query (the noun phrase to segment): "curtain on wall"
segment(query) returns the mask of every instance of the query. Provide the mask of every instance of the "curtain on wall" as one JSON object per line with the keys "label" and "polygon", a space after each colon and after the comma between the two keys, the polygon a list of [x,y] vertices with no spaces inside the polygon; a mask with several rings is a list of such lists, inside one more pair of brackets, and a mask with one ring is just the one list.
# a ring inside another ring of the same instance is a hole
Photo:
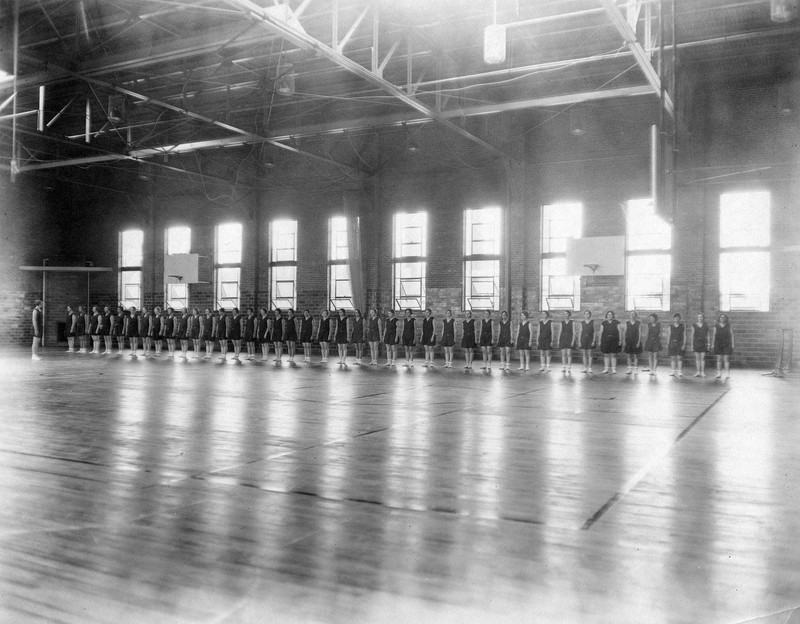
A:
{"label": "curtain on wall", "polygon": [[365,313],[366,298],[361,240],[361,207],[365,200],[363,193],[358,191],[344,191],[343,196],[344,215],[347,219],[348,229],[348,261],[352,286],[354,306]]}

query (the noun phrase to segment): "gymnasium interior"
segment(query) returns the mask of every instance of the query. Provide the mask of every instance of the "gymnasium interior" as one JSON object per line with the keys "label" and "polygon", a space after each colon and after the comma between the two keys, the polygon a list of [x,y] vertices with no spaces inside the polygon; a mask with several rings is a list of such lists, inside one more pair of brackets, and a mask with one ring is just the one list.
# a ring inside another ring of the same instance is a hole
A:
{"label": "gymnasium interior", "polygon": [[[0,367],[5,407],[0,412],[0,622],[107,623],[633,623],[800,624],[800,489],[798,388],[793,333],[800,300],[800,8],[798,0],[0,0]],[[418,335],[413,366],[387,366],[383,340],[377,366],[348,348],[346,365],[321,361],[319,341],[310,342],[311,359],[235,358],[216,347],[212,359],[154,356],[127,347],[104,354],[69,352],[67,307],[192,310],[308,310],[318,324],[323,310],[386,314],[431,310],[438,342],[447,310],[456,321],[454,366],[445,368],[441,345],[425,367]],[[676,312],[689,329],[701,313],[712,327],[725,314],[735,338],[729,374],[717,374],[717,354],[708,352],[708,376],[699,377],[690,340],[677,375],[664,344],[655,372],[642,355],[634,372],[623,355],[606,375],[598,347],[588,374],[575,347],[570,370],[554,346],[550,370],[542,370],[534,343],[530,370],[520,370],[517,349],[505,370],[494,345],[492,368],[465,368],[460,328],[469,314],[479,322],[488,312],[495,324],[506,310],[515,336],[525,311],[535,332],[546,311],[557,329],[569,310],[575,320],[658,316],[665,337]],[[34,336],[35,301],[41,301],[41,336]]]}

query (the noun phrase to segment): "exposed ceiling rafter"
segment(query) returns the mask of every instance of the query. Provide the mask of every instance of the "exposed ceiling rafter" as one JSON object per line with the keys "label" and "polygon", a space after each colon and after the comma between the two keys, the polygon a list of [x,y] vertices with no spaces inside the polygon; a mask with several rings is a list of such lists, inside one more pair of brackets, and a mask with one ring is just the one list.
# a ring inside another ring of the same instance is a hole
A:
{"label": "exposed ceiling rafter", "polygon": [[391,95],[459,135],[481,146],[497,156],[507,159],[511,157],[500,149],[452,122],[414,97],[406,93],[377,73],[361,65],[315,38],[297,30],[275,18],[263,8],[251,0],[227,0],[230,5],[237,6],[266,29],[271,32],[279,35],[301,48],[315,55],[323,57],[374,85],[379,87]]}

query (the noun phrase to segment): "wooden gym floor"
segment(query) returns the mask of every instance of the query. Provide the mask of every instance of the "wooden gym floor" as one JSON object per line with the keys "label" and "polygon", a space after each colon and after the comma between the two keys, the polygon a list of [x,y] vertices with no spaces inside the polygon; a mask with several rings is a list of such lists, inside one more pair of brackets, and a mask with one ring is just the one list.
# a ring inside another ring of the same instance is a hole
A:
{"label": "wooden gym floor", "polygon": [[757,623],[783,624],[800,620],[800,438],[797,378],[777,379],[734,368],[731,380],[672,379],[663,367],[658,377],[595,376],[507,372],[433,368],[315,366],[156,360],[123,356],[69,355],[49,348],[38,363],[22,350],[0,353],[3,388],[0,458],[0,622],[114,623],[353,622]]}

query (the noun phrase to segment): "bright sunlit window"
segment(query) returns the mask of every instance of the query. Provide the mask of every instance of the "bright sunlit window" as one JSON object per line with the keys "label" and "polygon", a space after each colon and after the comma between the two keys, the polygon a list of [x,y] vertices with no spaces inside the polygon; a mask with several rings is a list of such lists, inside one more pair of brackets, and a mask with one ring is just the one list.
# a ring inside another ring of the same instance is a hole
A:
{"label": "bright sunlit window", "polygon": [[120,233],[119,242],[119,302],[126,308],[133,306],[142,307],[142,271],[144,234],[142,230],[127,230]]}
{"label": "bright sunlit window", "polygon": [[[191,228],[183,226],[176,226],[165,229],[165,252],[168,255],[179,254],[189,254],[191,247]],[[187,283],[183,282],[166,284],[166,305],[176,310],[183,310],[187,308],[189,304],[189,288]]]}
{"label": "bright sunlit window", "polygon": [[283,219],[270,222],[270,255],[271,259],[270,270],[271,298],[272,308],[288,309],[287,308],[297,309],[297,243],[298,221],[290,219]]}
{"label": "bright sunlit window", "polygon": [[427,234],[427,214],[423,212],[415,213],[396,213],[394,219],[394,243],[393,248],[394,280],[393,299],[396,309],[408,309],[421,310],[425,309]]}
{"label": "bright sunlit window", "polygon": [[668,252],[672,245],[672,227],[656,213],[652,199],[628,200],[626,207],[626,310],[655,310],[662,311],[670,309],[671,268],[671,256]]}
{"label": "bright sunlit window", "polygon": [[349,309],[354,308],[350,267],[348,263],[349,259],[347,217],[337,216],[329,219],[329,249],[328,253],[329,263],[329,285],[328,290],[330,302],[332,309],[344,308]]}
{"label": "bright sunlit window", "polygon": [[502,211],[499,207],[465,210],[465,232],[464,301],[465,309],[498,309],[500,298],[500,260],[502,233]]}
{"label": "bright sunlit window", "polygon": [[721,194],[720,202],[720,309],[725,311],[746,310],[769,311],[771,263],[770,253],[766,249],[771,243],[771,197],[768,191],[746,191]]}
{"label": "bright sunlit window", "polygon": [[243,245],[242,240],[243,232],[241,223],[227,223],[216,226],[215,249],[215,282],[216,304],[229,310],[240,305],[240,286],[242,249]]}
{"label": "bright sunlit window", "polygon": [[566,256],[567,240],[573,238],[581,238],[583,204],[570,202],[542,206],[542,217],[541,240],[542,249],[541,272],[541,307],[545,310],[554,310],[565,309],[574,310],[580,308],[580,276],[566,274]]}

